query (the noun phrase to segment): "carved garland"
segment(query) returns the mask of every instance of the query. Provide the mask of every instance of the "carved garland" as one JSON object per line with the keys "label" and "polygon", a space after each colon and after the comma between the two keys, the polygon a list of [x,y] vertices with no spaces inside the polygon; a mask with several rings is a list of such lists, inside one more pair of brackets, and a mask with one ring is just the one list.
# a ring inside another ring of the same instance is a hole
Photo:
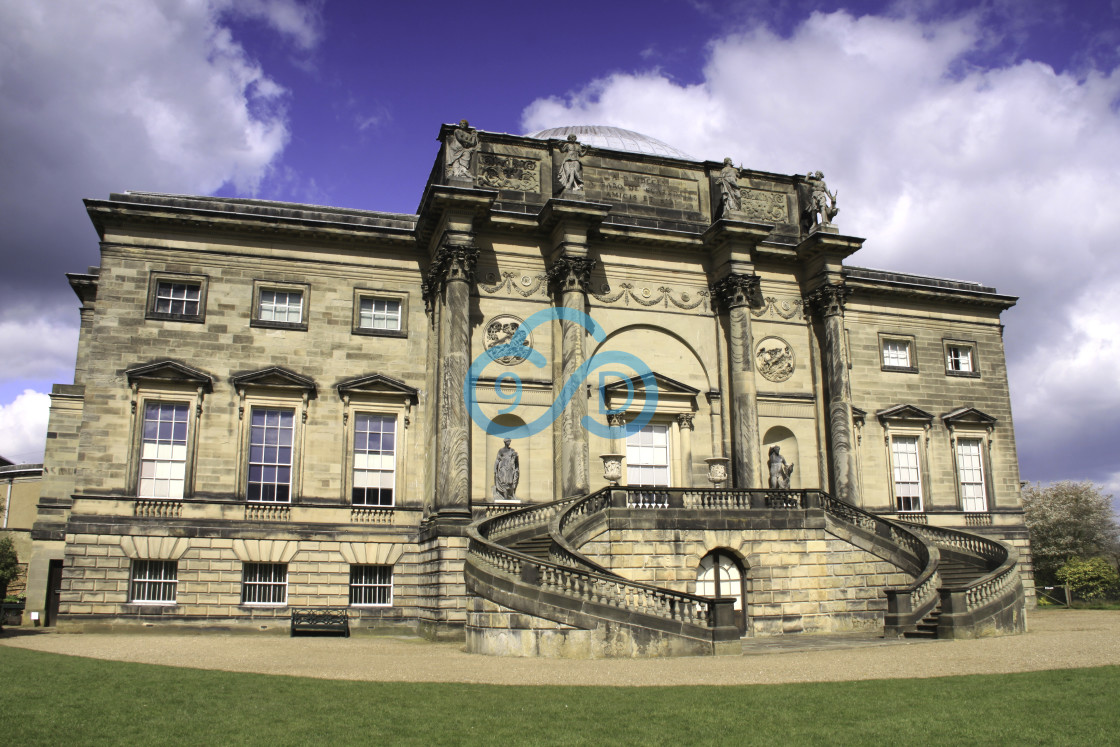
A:
{"label": "carved garland", "polygon": [[751,311],[753,317],[762,317],[767,315],[779,317],[786,320],[804,317],[804,307],[807,302],[799,298],[787,299],[789,298],[779,299],[775,297],[765,297],[762,306]]}
{"label": "carved garland", "polygon": [[[522,297],[528,298],[539,292],[542,296],[547,296],[547,275],[537,274],[531,277],[522,275],[521,283],[528,287],[524,290],[516,285],[515,273],[507,271],[501,273],[501,280],[492,285],[478,285],[481,291],[492,295],[503,291],[510,292],[515,292]],[[492,282],[497,279],[497,274],[489,273],[486,280]]]}
{"label": "carved garland", "polygon": [[710,295],[709,291],[701,290],[696,293],[697,298],[694,302],[688,292],[682,292],[679,301],[672,296],[672,287],[662,286],[656,289],[660,294],[654,298],[648,289],[643,289],[641,296],[634,291],[634,285],[630,283],[620,283],[618,292],[611,295],[609,285],[604,285],[602,293],[591,293],[593,297],[601,303],[610,304],[623,300],[626,305],[630,304],[631,300],[644,307],[651,307],[661,304],[668,309],[670,303],[677,308],[684,310],[693,310],[703,305],[703,312],[708,310],[707,299]]}

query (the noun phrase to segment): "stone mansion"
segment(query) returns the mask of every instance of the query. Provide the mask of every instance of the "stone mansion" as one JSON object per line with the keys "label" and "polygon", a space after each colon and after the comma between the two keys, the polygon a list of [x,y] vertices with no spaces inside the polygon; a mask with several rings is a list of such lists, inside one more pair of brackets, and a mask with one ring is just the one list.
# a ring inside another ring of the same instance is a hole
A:
{"label": "stone mansion", "polygon": [[837,201],[820,172],[790,176],[696,159],[654,139],[614,127],[570,127],[519,136],[476,130],[465,121],[439,129],[440,150],[414,215],[253,200],[130,192],[85,201],[100,242],[100,265],[67,276],[80,301],[81,330],[73,383],[54,386],[26,605],[62,627],[192,626],[286,631],[294,609],[344,609],[352,631],[403,631],[464,640],[470,651],[502,655],[633,656],[736,652],[742,637],[863,630],[953,638],[1021,632],[1033,590],[1001,331],[1001,314],[1017,300],[981,284],[861,268],[848,262],[864,242],[839,230]]}

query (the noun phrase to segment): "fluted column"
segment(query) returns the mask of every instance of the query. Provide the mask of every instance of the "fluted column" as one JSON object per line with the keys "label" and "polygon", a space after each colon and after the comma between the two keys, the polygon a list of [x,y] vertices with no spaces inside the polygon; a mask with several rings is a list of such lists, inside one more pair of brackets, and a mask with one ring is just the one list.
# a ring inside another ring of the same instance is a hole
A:
{"label": "fluted column", "polygon": [[756,388],[753,366],[753,336],[751,325],[750,305],[760,298],[760,281],[759,276],[733,273],[712,284],[712,292],[722,312],[727,312],[730,330],[729,358],[731,393],[730,411],[732,434],[732,461],[734,486],[740,488],[761,488],[758,462],[760,458]]}
{"label": "fluted column", "polygon": [[439,316],[438,395],[437,430],[438,434],[437,459],[438,469],[433,503],[437,514],[444,517],[470,517],[470,438],[471,432],[468,405],[464,400],[464,383],[470,363],[469,296],[479,250],[468,238],[452,237],[436,251],[426,282],[427,292],[438,297],[441,307]]}
{"label": "fluted column", "polygon": [[677,482],[681,487],[692,487],[692,433],[694,429],[693,421],[694,417],[693,413],[682,413],[677,415],[677,419],[680,436],[681,452],[681,474]]}
{"label": "fluted column", "polygon": [[859,502],[855,452],[853,446],[852,410],[846,351],[844,341],[844,305],[850,290],[842,284],[825,284],[813,291],[808,298],[815,312],[821,317],[824,339],[823,366],[829,389],[828,412],[828,425],[831,444],[831,476],[833,493],[842,500],[855,504]]}
{"label": "fluted column", "polygon": [[[566,386],[578,388],[559,417],[559,448],[561,497],[583,495],[589,493],[589,454],[588,435],[582,423],[587,411],[587,399],[582,390],[582,381],[575,381],[572,377],[585,360],[584,341],[586,330],[583,325],[573,321],[561,320],[561,380]],[[548,272],[549,281],[556,288],[561,308],[587,313],[586,293],[589,287],[591,272],[597,262],[586,257],[562,254],[553,263]]]}

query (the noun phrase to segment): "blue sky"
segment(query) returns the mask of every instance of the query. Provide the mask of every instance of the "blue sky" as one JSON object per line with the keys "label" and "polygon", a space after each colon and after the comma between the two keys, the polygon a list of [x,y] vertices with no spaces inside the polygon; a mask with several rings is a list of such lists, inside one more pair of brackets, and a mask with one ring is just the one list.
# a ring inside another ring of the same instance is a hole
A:
{"label": "blue sky", "polygon": [[439,124],[466,118],[481,129],[517,133],[566,124],[609,124],[644,132],[705,159],[729,155],[745,167],[788,173],[822,169],[843,196],[840,230],[868,238],[857,264],[986,282],[1023,299],[1004,319],[1022,476],[1028,480],[1091,479],[1120,494],[1120,325],[1113,310],[1120,293],[1120,213],[1109,195],[1120,169],[1120,2],[860,2],[656,0],[543,4],[521,2],[427,3],[272,0],[89,1],[83,3],[0,0],[0,206],[4,219],[0,285],[0,454],[22,461],[40,459],[49,385],[71,380],[78,315],[63,273],[98,263],[96,238],[80,200],[126,190],[232,195],[412,213],[436,153]]}

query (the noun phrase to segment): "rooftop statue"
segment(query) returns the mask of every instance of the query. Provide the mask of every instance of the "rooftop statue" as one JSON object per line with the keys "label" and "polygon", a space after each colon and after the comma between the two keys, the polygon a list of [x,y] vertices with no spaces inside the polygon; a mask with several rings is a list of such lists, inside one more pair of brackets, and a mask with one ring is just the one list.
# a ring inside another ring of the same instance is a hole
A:
{"label": "rooftop statue", "polygon": [[728,218],[732,212],[739,212],[741,208],[741,202],[742,198],[738,183],[740,171],[733,165],[731,157],[726,157],[723,162],[724,166],[718,177],[718,182],[722,199],[721,204],[721,218]]}
{"label": "rooftop statue", "polygon": [[447,154],[446,177],[471,179],[470,166],[472,156],[478,148],[479,142],[477,131],[469,126],[468,120],[460,120],[459,126],[455,128],[447,144]]}
{"label": "rooftop statue", "polygon": [[587,152],[587,147],[579,143],[575,134],[569,134],[565,143],[560,146],[560,150],[565,154],[559,173],[559,178],[564,191],[583,191],[582,166],[581,159]]}
{"label": "rooftop statue", "polygon": [[807,196],[803,195],[803,222],[806,230],[811,230],[815,225],[830,226],[839,211],[837,204],[837,193],[830,193],[824,180],[824,175],[821,171],[809,172],[806,176]]}

